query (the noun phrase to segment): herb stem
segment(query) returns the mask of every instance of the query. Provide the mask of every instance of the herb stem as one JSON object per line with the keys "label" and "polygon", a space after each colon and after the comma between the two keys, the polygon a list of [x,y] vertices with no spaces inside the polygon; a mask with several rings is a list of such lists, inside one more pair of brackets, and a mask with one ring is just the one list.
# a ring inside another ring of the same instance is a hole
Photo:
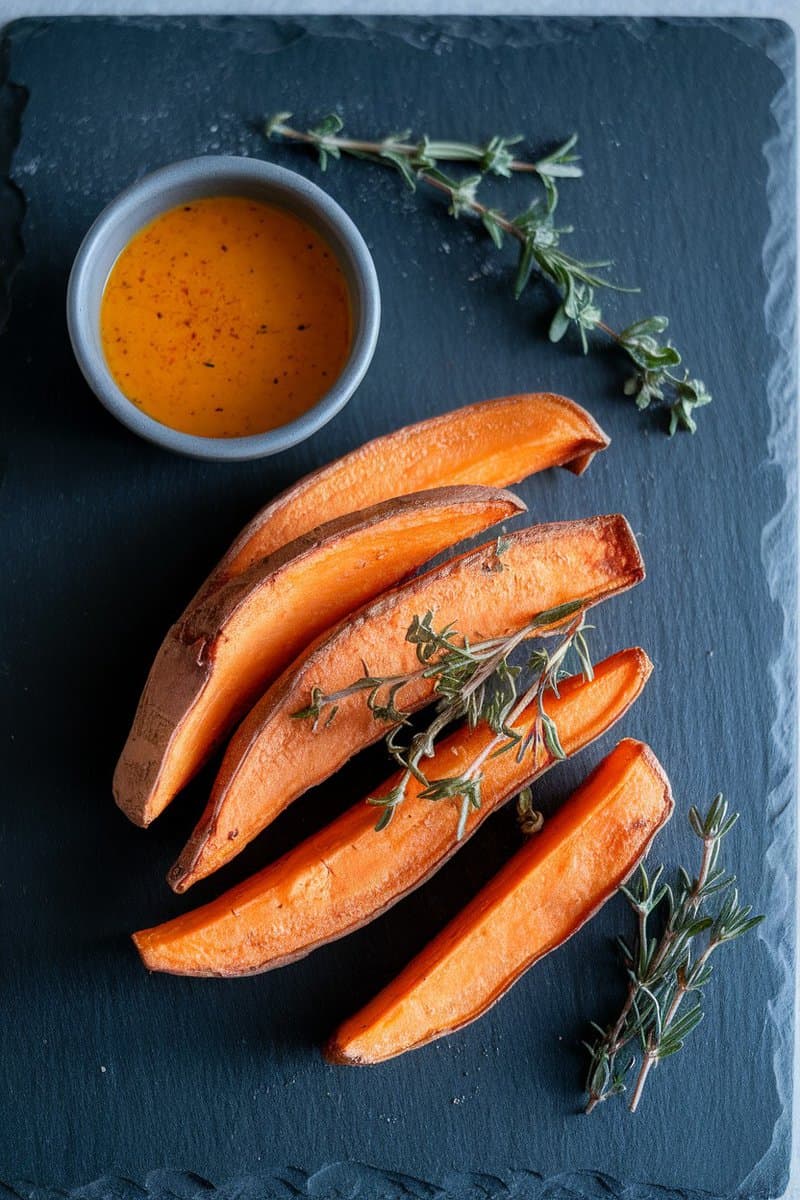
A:
{"label": "herb stem", "polygon": [[[633,1035],[623,1033],[630,1013],[640,988],[639,981],[633,978],[629,981],[627,994],[619,1015],[607,1038],[607,1052],[612,1061],[631,1039]],[[640,946],[647,945],[647,910],[640,909],[637,914],[639,941]],[[588,1116],[605,1098],[602,1093],[591,1092],[585,1109]]]}
{"label": "herb stem", "polygon": [[462,699],[466,699],[477,691],[496,671],[501,662],[505,661],[509,656],[520,644],[540,627],[541,623],[538,617],[534,619],[515,633],[506,638],[495,639],[496,644],[492,654],[487,655],[483,663],[475,672],[461,693]]}
{"label": "herb stem", "polygon": [[[327,149],[334,146],[343,151],[351,153],[380,156],[390,153],[409,159],[415,159],[421,150],[419,144],[388,138],[381,142],[329,135],[324,138]],[[432,157],[442,161],[481,162],[485,156],[485,148],[462,142],[428,142],[427,148]],[[281,122],[272,125],[271,132],[290,140],[312,145],[319,144],[319,138],[313,134],[295,129]],[[540,174],[541,170],[538,164],[518,159],[510,159],[507,163],[507,169],[516,173],[527,173]]]}
{"label": "herb stem", "polygon": [[[312,706],[316,711],[302,710],[294,716],[302,717],[313,715],[317,726],[322,708],[336,708],[341,702],[361,692],[396,688],[395,694],[423,678],[435,676],[437,667],[429,663],[407,674],[373,678],[366,669],[363,677],[337,691],[325,694],[317,693],[313,698]],[[470,646],[470,656],[477,663],[482,664],[475,672],[462,692],[462,699],[468,698],[494,674],[498,667],[520,643],[541,627],[538,616],[511,636],[488,639]]]}
{"label": "herb stem", "polygon": [[[652,1034],[648,1038],[647,1047],[644,1053],[636,1082],[629,1105],[629,1112],[636,1113],[648,1076],[652,1068],[658,1065],[659,1059],[657,1043]],[[686,995],[693,990],[687,985],[684,972],[680,971],[678,985],[673,998],[663,1018],[661,1028],[662,1036],[669,1030]],[[697,973],[705,966],[714,951],[721,943],[712,939],[693,965],[692,972]]]}
{"label": "herb stem", "polygon": [[[493,737],[478,754],[464,774],[465,779],[471,779],[479,775],[482,766],[491,756],[497,748],[507,740],[507,734],[503,731],[495,733]],[[541,686],[541,680],[536,680],[523,694],[506,719],[506,723],[510,729],[515,723],[536,698]]]}

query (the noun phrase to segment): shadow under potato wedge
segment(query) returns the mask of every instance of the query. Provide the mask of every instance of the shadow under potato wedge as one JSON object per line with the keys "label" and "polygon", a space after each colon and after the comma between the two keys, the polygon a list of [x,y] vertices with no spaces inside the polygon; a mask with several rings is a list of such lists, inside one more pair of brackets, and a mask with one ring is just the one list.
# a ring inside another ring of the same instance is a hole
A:
{"label": "shadow under potato wedge", "polygon": [[147,826],[194,776],[219,743],[274,678],[312,640],[358,606],[396,584],[442,550],[525,511],[524,503],[508,491],[478,486],[452,486],[391,499],[316,527],[231,579],[194,606],[168,633],[151,669],[114,776],[116,804],[137,824]]}
{"label": "shadow under potato wedge", "polygon": [[[157,927],[133,935],[144,964],[151,970],[198,976],[232,976],[256,973],[283,965],[370,922],[429,878],[495,810],[557,762],[542,743],[520,763],[514,753],[489,758],[484,765],[481,809],[471,811],[463,840],[457,840],[458,810],[453,803],[435,803],[419,797],[420,785],[413,780],[390,825],[377,832],[375,808],[362,801],[276,862],[211,903]],[[619,652],[597,665],[591,682],[577,675],[560,683],[559,696],[548,694],[544,708],[556,723],[564,752],[571,757],[604,733],[627,712],[643,690],[652,668],[645,652],[637,647]],[[492,736],[486,726],[462,727],[438,746],[427,767],[430,777],[459,775]],[[515,725],[520,732],[530,730],[539,711],[532,705]],[[385,794],[397,779],[391,779],[378,793]]]}
{"label": "shadow under potato wedge", "polygon": [[[347,686],[368,672],[375,676],[400,675],[420,669],[415,647],[405,637],[413,618],[431,612],[439,629],[452,622],[459,636],[473,641],[512,634],[533,621],[537,614],[577,601],[586,609],[637,584],[645,575],[637,543],[625,518],[617,514],[531,527],[505,536],[501,553],[496,541],[457,557],[387,593],[348,617],[306,650],[265,693],[230,740],[203,816],[167,879],[175,891],[182,891],[229,861],[303,792],[330,777],[355,753],[379,740],[391,726],[376,720],[361,695],[352,695],[340,702],[333,721],[298,720],[296,714],[308,706],[315,686],[329,694]],[[422,675],[405,687],[397,700],[405,711],[414,712],[434,699],[435,680]]]}
{"label": "shadow under potato wedge", "polygon": [[526,393],[482,401],[420,421],[373,439],[299,480],[264,507],[243,530],[200,589],[188,609],[227,580],[319,524],[322,513],[329,520],[404,494],[443,486],[471,484],[503,488],[550,467],[563,467],[580,476],[597,453],[609,446],[609,439],[586,410],[566,397],[550,393]]}
{"label": "shadow under potato wedge", "polygon": [[629,738],[619,743],[580,788],[545,825],[406,968],[361,1011],[343,1023],[327,1045],[325,1055],[332,1063],[367,1065],[382,1062],[455,1031],[481,1016],[536,962],[577,932],[627,879],[646,854],[654,836],[672,814],[673,802],[668,778],[649,746]]}

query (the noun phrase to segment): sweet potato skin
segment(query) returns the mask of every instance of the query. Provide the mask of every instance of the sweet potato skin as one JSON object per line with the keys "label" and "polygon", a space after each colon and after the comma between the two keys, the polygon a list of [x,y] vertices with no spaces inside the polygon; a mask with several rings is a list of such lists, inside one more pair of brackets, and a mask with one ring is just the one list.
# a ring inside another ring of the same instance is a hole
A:
{"label": "sweet potato skin", "polygon": [[[133,937],[145,965],[150,969],[190,975],[229,976],[251,974],[281,966],[373,920],[429,878],[497,808],[557,762],[541,745],[535,760],[529,755],[521,765],[512,754],[489,759],[484,774],[481,810],[471,812],[463,841],[456,839],[457,813],[454,806],[421,800],[415,783],[388,828],[375,831],[375,810],[362,801],[272,865],[208,905]],[[557,724],[566,754],[573,755],[598,737],[625,714],[641,693],[652,669],[645,652],[636,648],[621,652],[598,664],[591,683],[576,677],[562,682],[559,697],[548,696],[545,707]],[[457,774],[485,744],[486,730],[463,728],[442,743],[428,767],[433,778]],[[521,730],[529,727],[536,714],[532,709],[518,722]],[[377,791],[384,793],[396,782],[394,778]]]}
{"label": "sweet potato skin", "polygon": [[476,486],[445,487],[399,498],[335,519],[298,538],[213,591],[169,631],[153,665],[113,779],[117,805],[137,824],[148,825],[199,769],[223,737],[276,675],[314,638],[353,609],[393,585],[443,549],[524,511],[525,505],[510,492]]}
{"label": "sweet potato skin", "polygon": [[532,393],[487,400],[430,418],[377,438],[301,479],[264,507],[243,530],[198,592],[193,605],[222,583],[317,525],[322,512],[330,519],[411,492],[449,485],[475,484],[502,488],[547,468],[561,466],[580,476],[596,454],[606,448],[610,440],[586,410],[568,398],[550,393]]}
{"label": "sweet potato skin", "polygon": [[416,958],[378,996],[339,1028],[324,1050],[329,1061],[349,1065],[368,1065],[386,1060],[458,1030],[485,1013],[535,963],[578,931],[629,877],[648,850],[654,836],[671,815],[673,804],[669,780],[652,751],[643,743],[626,738],[613,751],[536,837],[532,838]]}
{"label": "sweet potato skin", "polygon": [[[452,560],[367,605],[309,648],[265,694],[235,733],[229,745],[207,807],[183,853],[167,877],[173,889],[181,892],[231,859],[301,793],[329,777],[355,753],[381,738],[388,728],[374,720],[361,695],[342,701],[333,723],[321,723],[316,731],[291,717],[307,704],[314,685],[334,692],[362,675],[365,661],[371,673],[382,676],[411,672],[418,664],[414,647],[404,637],[413,617],[433,610],[438,626],[453,622],[460,634],[474,640],[513,633],[538,613],[569,601],[584,600],[587,607],[639,583],[645,572],[635,539],[625,518],[617,514],[529,528],[509,535],[501,559],[495,542]],[[421,678],[402,692],[405,709],[415,711],[433,698],[433,681]]]}

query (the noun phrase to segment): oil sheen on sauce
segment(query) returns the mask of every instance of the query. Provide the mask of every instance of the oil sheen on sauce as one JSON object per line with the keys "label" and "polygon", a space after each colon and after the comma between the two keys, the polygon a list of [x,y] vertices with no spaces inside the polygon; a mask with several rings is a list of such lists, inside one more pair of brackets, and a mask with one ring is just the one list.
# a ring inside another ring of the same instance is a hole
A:
{"label": "oil sheen on sauce", "polygon": [[152,418],[179,431],[206,437],[245,437],[284,425],[307,411],[327,392],[345,365],[351,343],[351,322],[347,287],[335,254],[317,232],[290,211],[239,196],[198,199],[165,212],[137,233],[119,255],[105,285],[99,327],[106,361],[121,391]]}

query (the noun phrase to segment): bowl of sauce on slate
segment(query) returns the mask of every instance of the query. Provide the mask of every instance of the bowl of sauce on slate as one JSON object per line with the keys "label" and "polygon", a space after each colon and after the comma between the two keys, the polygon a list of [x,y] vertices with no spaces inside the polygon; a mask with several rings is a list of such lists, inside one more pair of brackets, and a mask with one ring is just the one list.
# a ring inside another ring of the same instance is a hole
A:
{"label": "bowl of sauce on slate", "polygon": [[85,377],[103,404],[131,430],[169,449],[205,459],[251,459],[283,450],[317,431],[346,403],[364,376],[376,344],[380,313],[379,289],[371,256],[356,227],[332,198],[303,177],[259,160],[208,156],[164,167],[128,188],[100,214],[81,245],[69,279],[67,315],[73,349]]}

